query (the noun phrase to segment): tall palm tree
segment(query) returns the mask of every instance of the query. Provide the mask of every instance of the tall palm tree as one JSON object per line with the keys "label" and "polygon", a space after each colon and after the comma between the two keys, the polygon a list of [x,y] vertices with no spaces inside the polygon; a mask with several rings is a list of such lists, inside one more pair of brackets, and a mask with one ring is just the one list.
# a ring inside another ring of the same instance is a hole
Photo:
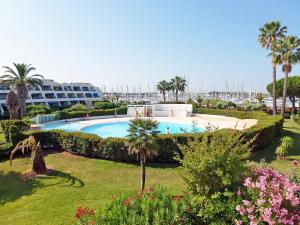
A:
{"label": "tall palm tree", "polygon": [[283,39],[279,40],[276,47],[278,52],[276,53],[278,58],[280,58],[280,59],[282,63],[282,70],[285,74],[284,83],[283,94],[282,105],[281,114],[284,118],[286,100],[287,94],[288,76],[292,69],[292,65],[300,61],[300,39],[295,36],[288,36]]}
{"label": "tall palm tree", "polygon": [[287,32],[287,27],[285,26],[281,27],[281,25],[280,21],[273,21],[266,23],[264,26],[259,29],[260,33],[259,34],[258,40],[262,48],[266,48],[266,49],[271,51],[271,53],[269,54],[272,58],[273,78],[273,90],[272,94],[273,102],[273,115],[276,115],[277,108],[276,101],[276,65],[280,64],[280,62],[278,58],[275,53],[276,51],[275,47],[278,40],[279,39],[284,38]]}
{"label": "tall palm tree", "polygon": [[157,155],[158,146],[155,141],[155,138],[158,132],[157,130],[158,126],[158,122],[151,119],[144,119],[136,118],[138,119],[131,120],[129,124],[129,130],[128,128],[129,136],[128,134],[129,153],[131,154],[136,153],[139,157],[141,168],[141,190],[144,190],[145,186],[145,179],[146,173],[145,171],[146,159]]}
{"label": "tall palm tree", "polygon": [[182,77],[176,76],[175,78],[171,79],[171,89],[175,92],[176,102],[178,102],[178,95],[179,91],[184,92],[186,87],[187,87],[187,81]]}
{"label": "tall palm tree", "polygon": [[38,74],[34,74],[30,75],[30,73],[36,70],[36,68],[31,66],[31,64],[19,64],[13,63],[14,67],[14,69],[11,68],[6,66],[2,67],[6,70],[4,75],[0,77],[0,84],[14,88],[16,92],[20,99],[20,107],[21,117],[24,117],[26,114],[26,101],[28,94],[28,92],[27,85],[31,85],[35,87],[37,86],[41,86],[43,82],[42,83],[43,76]]}
{"label": "tall palm tree", "polygon": [[163,101],[166,102],[166,92],[170,90],[171,89],[170,84],[170,83],[165,80],[160,81],[157,85],[157,90],[160,91],[161,94],[163,94]]}
{"label": "tall palm tree", "polygon": [[34,136],[29,136],[29,137],[25,139],[22,141],[20,141],[12,151],[10,157],[10,165],[12,165],[12,162],[13,156],[17,151],[22,150],[23,154],[25,151],[26,150],[31,150],[31,154],[32,166],[31,172],[35,174],[44,174],[48,171],[47,170],[45,163],[44,156],[43,152],[39,143],[36,143]]}

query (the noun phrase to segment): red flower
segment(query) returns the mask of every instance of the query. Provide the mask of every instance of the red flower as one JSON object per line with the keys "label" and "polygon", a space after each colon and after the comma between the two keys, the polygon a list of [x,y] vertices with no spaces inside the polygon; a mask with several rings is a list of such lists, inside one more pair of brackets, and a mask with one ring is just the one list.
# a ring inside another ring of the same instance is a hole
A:
{"label": "red flower", "polygon": [[179,196],[174,196],[172,197],[174,201],[178,202],[179,201],[181,200],[182,196],[177,195]]}
{"label": "red flower", "polygon": [[90,223],[91,225],[95,225],[95,221],[90,221]]}
{"label": "red flower", "polygon": [[294,160],[291,162],[293,167],[296,168],[298,165],[298,161],[296,160]]}

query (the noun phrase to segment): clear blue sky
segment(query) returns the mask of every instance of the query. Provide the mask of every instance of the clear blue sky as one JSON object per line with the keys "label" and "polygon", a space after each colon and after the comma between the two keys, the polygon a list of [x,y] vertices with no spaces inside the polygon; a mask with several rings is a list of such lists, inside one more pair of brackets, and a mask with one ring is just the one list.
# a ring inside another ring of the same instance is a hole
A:
{"label": "clear blue sky", "polygon": [[[46,77],[61,81],[91,82],[99,86],[105,85],[108,90],[129,86],[130,90],[139,84],[145,88],[149,85],[151,89],[156,82],[162,79],[168,79],[175,75],[184,75],[189,83],[190,90],[194,91],[218,89],[225,89],[225,78],[230,88],[237,88],[265,90],[265,86],[271,79],[271,71],[270,58],[266,58],[267,53],[259,47],[257,40],[258,28],[266,22],[274,19],[281,20],[282,24],[288,26],[290,34],[300,36],[300,0],[277,0],[225,1],[209,0],[205,1],[161,0],[117,0],[98,1],[84,0],[0,0],[0,65],[9,65],[13,62],[23,62],[32,64]],[[300,74],[300,66],[296,65],[291,74]],[[278,76],[282,77],[281,69],[278,67]]]}

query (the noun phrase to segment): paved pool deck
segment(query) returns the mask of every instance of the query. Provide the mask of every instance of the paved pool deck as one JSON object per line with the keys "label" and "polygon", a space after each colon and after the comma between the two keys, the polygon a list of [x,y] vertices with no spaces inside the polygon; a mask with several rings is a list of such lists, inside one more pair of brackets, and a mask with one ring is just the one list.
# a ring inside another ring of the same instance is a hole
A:
{"label": "paved pool deck", "polygon": [[[210,125],[213,129],[216,128],[220,129],[224,128],[228,128],[242,130],[256,125],[257,120],[253,119],[240,119],[229,117],[214,115],[199,114],[195,114],[190,117],[153,117],[153,119],[163,122],[186,123],[190,124],[194,122],[199,126],[205,128]],[[105,123],[109,123],[127,121],[134,119],[134,117],[121,116],[117,117],[89,118],[90,119],[83,118],[80,120],[76,121],[76,123],[80,123],[84,126],[88,126],[96,124]],[[69,119],[68,122],[72,122]]]}

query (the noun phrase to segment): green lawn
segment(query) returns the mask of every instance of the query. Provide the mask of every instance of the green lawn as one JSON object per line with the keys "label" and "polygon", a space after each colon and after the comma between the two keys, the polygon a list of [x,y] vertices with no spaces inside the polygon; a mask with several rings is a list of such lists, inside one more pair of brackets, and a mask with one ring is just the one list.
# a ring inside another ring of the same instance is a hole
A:
{"label": "green lawn", "polygon": [[[280,137],[274,140],[272,146],[262,150],[260,150],[253,155],[252,160],[256,161],[257,162],[261,161],[263,159],[269,164],[274,167],[283,171],[287,169],[291,168],[291,161],[294,160],[298,160],[300,164],[300,125],[299,125],[295,123],[291,121],[293,120],[286,120],[284,123],[284,130],[281,136],[289,136],[293,138],[295,142],[293,148],[291,149],[287,155],[286,160],[278,160],[276,159],[275,150],[277,146],[279,143]],[[299,165],[296,171],[299,176],[300,176],[300,167]]]}
{"label": "green lawn", "polygon": [[[21,158],[14,160],[12,168],[7,160],[0,162],[0,225],[27,225],[49,224],[53,225],[64,224],[74,224],[76,220],[74,217],[76,208],[80,206],[99,207],[112,199],[114,195],[117,195],[122,192],[139,190],[139,166],[135,165],[94,159],[90,159],[65,153],[48,154],[46,158],[46,163],[48,167],[56,170],[50,176],[37,178],[32,181],[23,181],[21,177],[22,173],[30,168],[30,158]],[[181,169],[175,167],[171,165],[162,165],[152,164],[146,169],[147,175],[146,184],[148,187],[156,184],[160,184],[168,188],[174,195],[180,193],[184,188],[184,184],[181,175]]]}
{"label": "green lawn", "polygon": [[[122,192],[137,190],[139,187],[139,165],[128,164],[94,159],[90,159],[65,153],[54,153],[46,155],[46,161],[47,167],[56,171],[48,176],[44,176],[26,181],[22,180],[22,174],[30,169],[30,160],[28,157],[15,159],[12,167],[9,166],[9,160],[0,161],[0,224],[11,225],[27,225],[49,224],[53,225],[64,224],[74,224],[76,221],[74,217],[76,208],[80,206],[87,206],[97,208],[103,205],[109,201],[116,195]],[[182,170],[172,165],[152,164],[147,167],[147,175],[146,184],[148,187],[156,184],[160,184],[168,188],[173,195],[181,193],[184,189],[184,183],[182,179]],[[274,152],[279,139],[274,140],[274,144],[268,148],[255,153],[252,160],[259,161],[264,158],[266,162],[279,169],[285,169],[290,167],[290,161],[294,159],[300,160],[300,125],[295,125],[290,121],[286,121],[284,125],[285,129],[283,135],[287,135],[291,136],[296,140],[295,145],[288,156],[286,160],[276,160]],[[297,172],[300,176],[300,167]]]}

